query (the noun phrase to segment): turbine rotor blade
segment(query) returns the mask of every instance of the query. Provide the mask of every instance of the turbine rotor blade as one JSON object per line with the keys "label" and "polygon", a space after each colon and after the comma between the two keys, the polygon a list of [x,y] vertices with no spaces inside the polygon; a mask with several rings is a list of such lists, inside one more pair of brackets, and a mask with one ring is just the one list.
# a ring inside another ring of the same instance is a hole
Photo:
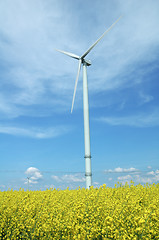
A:
{"label": "turbine rotor blade", "polygon": [[80,58],[78,55],[64,51],[56,49],[55,50],[62,53],[71,57],[79,60]]}
{"label": "turbine rotor blade", "polygon": [[81,57],[82,60],[94,47],[106,34],[107,33],[108,33],[115,24],[119,21],[122,16],[120,16],[109,28],[105,31],[99,39],[97,39],[97,41],[84,53]]}
{"label": "turbine rotor blade", "polygon": [[78,81],[79,77],[80,71],[82,61],[83,60],[79,59],[79,62],[77,75],[75,83],[74,91],[72,103],[71,112],[72,114],[74,103],[75,97],[77,86]]}

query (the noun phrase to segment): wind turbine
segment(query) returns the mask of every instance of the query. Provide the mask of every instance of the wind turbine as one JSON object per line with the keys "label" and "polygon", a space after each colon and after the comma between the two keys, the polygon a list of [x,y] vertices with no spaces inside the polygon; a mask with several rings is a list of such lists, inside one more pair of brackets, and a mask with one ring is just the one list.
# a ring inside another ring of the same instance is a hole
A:
{"label": "wind turbine", "polygon": [[72,114],[74,103],[77,86],[78,81],[81,67],[81,64],[83,64],[83,104],[84,124],[84,131],[85,149],[85,170],[86,184],[86,188],[88,188],[89,189],[92,184],[92,178],[91,161],[90,142],[90,136],[89,117],[89,112],[88,93],[87,74],[87,66],[89,66],[91,65],[91,61],[84,58],[88,55],[88,54],[95,46],[110,30],[116,23],[120,20],[121,16],[101,35],[102,36],[98,39],[97,39],[95,43],[81,56],[68,52],[56,49],[56,50],[73,58],[78,60],[79,61],[77,75],[75,83],[73,98],[72,103],[71,112]]}

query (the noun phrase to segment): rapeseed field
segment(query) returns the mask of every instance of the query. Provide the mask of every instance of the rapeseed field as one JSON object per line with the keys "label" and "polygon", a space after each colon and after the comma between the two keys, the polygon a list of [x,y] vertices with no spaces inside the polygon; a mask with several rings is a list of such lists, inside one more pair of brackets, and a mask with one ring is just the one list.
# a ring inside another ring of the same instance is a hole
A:
{"label": "rapeseed field", "polygon": [[85,239],[122,239],[120,240],[129,239],[133,240],[142,239],[159,239],[159,184],[146,184],[143,186],[140,184],[135,187],[132,181],[130,185],[127,184],[123,185],[118,183],[114,188],[108,188],[105,184],[99,188],[82,189],[70,190],[49,189],[44,191],[24,191],[22,188],[18,191],[9,190],[4,192],[0,191],[0,239],[55,239]]}

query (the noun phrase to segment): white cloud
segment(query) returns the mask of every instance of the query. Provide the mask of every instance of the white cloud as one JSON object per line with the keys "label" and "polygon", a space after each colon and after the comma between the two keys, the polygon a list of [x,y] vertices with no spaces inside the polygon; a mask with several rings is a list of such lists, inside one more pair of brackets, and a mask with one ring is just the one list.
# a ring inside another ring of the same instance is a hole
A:
{"label": "white cloud", "polygon": [[53,175],[52,178],[53,179],[58,182],[69,183],[84,182],[85,182],[85,177],[84,177],[80,174],[76,173],[78,174],[66,174],[62,176],[59,176]]}
{"label": "white cloud", "polygon": [[40,170],[34,167],[30,167],[26,170],[25,174],[29,175],[33,175],[37,176],[38,179],[40,176],[40,179],[42,175],[40,174]]}
{"label": "white cloud", "polygon": [[24,184],[27,184],[29,180],[29,184],[37,184],[39,180],[43,178],[43,176],[40,171],[40,170],[34,167],[30,167],[26,170],[25,174],[27,175],[28,180],[24,182],[26,183]]}
{"label": "white cloud", "polygon": [[0,126],[0,133],[13,135],[17,136],[21,136],[34,138],[41,139],[52,138],[56,137],[60,135],[66,134],[69,130],[69,128],[67,127],[59,126],[52,128],[45,129],[39,128],[26,128],[12,127]]}
{"label": "white cloud", "polygon": [[38,184],[38,181],[34,180],[32,177],[28,179],[28,181],[25,181],[24,184],[28,184],[28,182],[29,180],[29,185],[32,184]]}

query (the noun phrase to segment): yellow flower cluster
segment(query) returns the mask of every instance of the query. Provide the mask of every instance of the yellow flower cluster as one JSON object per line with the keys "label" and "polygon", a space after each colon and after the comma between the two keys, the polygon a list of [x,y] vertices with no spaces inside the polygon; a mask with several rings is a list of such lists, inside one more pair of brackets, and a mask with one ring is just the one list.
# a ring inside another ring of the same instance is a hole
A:
{"label": "yellow flower cluster", "polygon": [[17,191],[10,190],[2,192],[0,190],[0,239],[48,239],[79,239],[83,240],[88,239],[129,239],[133,240],[144,239],[159,239],[159,184],[150,184],[134,186],[132,180],[130,185],[127,184],[123,185],[118,183],[114,188],[108,188],[105,184],[99,188],[82,189],[68,190],[51,189],[44,191],[25,191],[21,189]]}

